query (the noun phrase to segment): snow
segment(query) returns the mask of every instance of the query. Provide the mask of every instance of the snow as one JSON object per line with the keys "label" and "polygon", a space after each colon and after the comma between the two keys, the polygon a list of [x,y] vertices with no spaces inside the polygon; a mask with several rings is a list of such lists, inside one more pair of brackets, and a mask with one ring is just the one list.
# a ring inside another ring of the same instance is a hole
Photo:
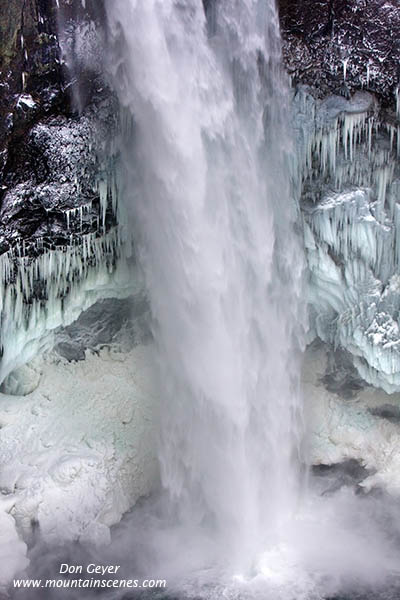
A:
{"label": "snow", "polygon": [[[0,587],[10,581],[15,573],[21,574],[27,565],[26,546],[39,532],[45,542],[60,544],[78,540],[99,545],[109,544],[111,527],[140,497],[149,493],[158,484],[158,469],[155,455],[158,406],[158,395],[152,383],[151,346],[142,345],[125,354],[110,348],[96,353],[87,353],[86,360],[76,363],[68,363],[51,355],[37,360],[29,366],[31,373],[39,374],[40,382],[33,392],[23,397],[2,395],[0,405],[0,487],[2,491],[0,510],[0,559]],[[307,350],[303,372],[303,385],[309,461],[314,464],[333,464],[352,458],[361,461],[371,472],[360,484],[366,491],[377,486],[396,496],[400,496],[400,417],[397,423],[370,413],[371,409],[391,404],[397,406],[400,415],[400,394],[389,396],[383,391],[365,388],[346,399],[329,391],[320,382],[326,371],[327,357],[325,350],[320,348]]]}
{"label": "snow", "polygon": [[33,392],[25,396],[0,395],[0,488],[2,492],[0,510],[0,585],[10,580],[17,570],[23,570],[27,564],[25,543],[18,536],[28,543],[38,531],[45,542],[59,544],[76,540],[86,543],[104,544],[110,541],[110,526],[118,522],[123,514],[132,507],[140,496],[148,494],[158,481],[158,470],[155,452],[154,432],[157,420],[155,416],[157,397],[151,375],[150,347],[138,346],[126,354],[112,349],[103,349],[98,354],[88,353],[84,361],[71,364],[52,355],[35,361],[29,368],[40,375],[40,383]]}
{"label": "snow", "polygon": [[29,108],[33,108],[37,105],[30,94],[22,94],[18,96],[17,105],[18,108],[25,107]]}

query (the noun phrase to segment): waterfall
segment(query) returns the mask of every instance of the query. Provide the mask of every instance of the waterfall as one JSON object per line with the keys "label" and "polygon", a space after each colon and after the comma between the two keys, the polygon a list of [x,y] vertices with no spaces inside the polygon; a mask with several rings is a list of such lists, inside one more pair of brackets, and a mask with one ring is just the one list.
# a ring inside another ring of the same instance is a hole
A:
{"label": "waterfall", "polygon": [[129,208],[140,263],[144,271],[152,313],[157,368],[162,396],[159,454],[163,487],[167,493],[169,514],[174,513],[181,525],[189,524],[211,534],[223,560],[248,570],[260,551],[279,540],[280,532],[295,509],[299,490],[301,419],[299,384],[299,324],[302,265],[302,250],[294,228],[296,209],[291,183],[288,84],[281,70],[279,27],[274,0],[227,0],[208,4],[206,12],[200,0],[113,0],[107,3],[109,52],[108,73],[124,114],[122,153],[125,182],[123,199]]}

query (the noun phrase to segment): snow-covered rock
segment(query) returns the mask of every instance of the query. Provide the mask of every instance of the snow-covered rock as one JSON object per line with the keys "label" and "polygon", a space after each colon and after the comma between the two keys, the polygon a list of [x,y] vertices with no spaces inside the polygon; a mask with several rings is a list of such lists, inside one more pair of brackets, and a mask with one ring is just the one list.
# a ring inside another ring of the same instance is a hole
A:
{"label": "snow-covered rock", "polygon": [[387,103],[393,100],[393,91],[399,83],[398,65],[400,58],[400,48],[392,43],[400,34],[400,17],[397,0],[320,0],[316,2],[292,2],[285,0],[279,0],[281,28],[283,40],[283,55],[288,69],[295,81],[313,86],[314,93],[320,97],[332,93],[341,93],[347,95],[361,88],[372,90]]}

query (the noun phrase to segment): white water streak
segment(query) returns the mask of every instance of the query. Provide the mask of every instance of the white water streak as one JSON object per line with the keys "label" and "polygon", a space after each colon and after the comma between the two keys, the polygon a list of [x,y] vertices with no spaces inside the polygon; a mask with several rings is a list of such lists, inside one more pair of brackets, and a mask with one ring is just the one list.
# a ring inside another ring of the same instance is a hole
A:
{"label": "white water streak", "polygon": [[293,229],[295,214],[287,155],[290,149],[285,123],[288,116],[286,83],[280,71],[279,27],[273,1],[246,0],[221,2],[210,8],[208,31],[202,3],[195,0],[114,0],[106,5],[112,51],[109,68],[119,100],[134,122],[132,136],[126,136],[123,156],[126,170],[125,200],[129,203],[152,309],[160,379],[164,393],[160,450],[163,483],[182,523],[196,523],[216,533],[225,555],[245,565],[279,534],[279,528],[296,507],[299,435],[298,363],[293,341],[298,315],[303,254]]}

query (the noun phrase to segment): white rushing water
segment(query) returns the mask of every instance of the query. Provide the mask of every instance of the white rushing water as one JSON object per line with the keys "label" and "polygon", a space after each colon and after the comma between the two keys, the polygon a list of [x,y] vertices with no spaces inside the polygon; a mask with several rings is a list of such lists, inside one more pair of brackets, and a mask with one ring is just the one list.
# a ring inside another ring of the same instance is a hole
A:
{"label": "white rushing water", "polygon": [[[288,148],[285,128],[286,88],[279,70],[279,43],[277,17],[271,2],[226,2],[214,9],[209,37],[201,2],[130,1],[110,3],[108,14],[114,41],[114,81],[120,100],[134,119],[134,135],[124,154],[130,175],[127,191],[139,237],[139,249],[150,296],[164,398],[160,449],[163,483],[178,506],[180,519],[208,523],[241,561],[249,559],[279,528],[279,518],[286,518],[295,499],[298,393],[296,362],[293,358],[293,331],[301,267],[292,226],[293,212],[285,153]],[[290,268],[292,277],[283,282],[284,270]]]}
{"label": "white rushing water", "polygon": [[[303,314],[301,298],[303,263],[302,246],[295,229],[302,223],[296,207],[302,181],[294,176],[287,81],[281,70],[280,40],[277,14],[272,0],[207,0],[164,0],[106,0],[107,73],[121,104],[122,123],[121,150],[124,187],[119,196],[118,224],[126,226],[126,208],[151,307],[153,340],[145,349],[146,365],[127,378],[121,369],[111,369],[110,381],[126,394],[127,407],[138,391],[146,395],[126,420],[123,400],[110,404],[97,361],[85,360],[81,372],[96,385],[93,395],[84,383],[77,387],[78,423],[63,418],[64,398],[47,414],[48,395],[44,395],[45,412],[24,408],[42,420],[43,434],[34,436],[41,444],[49,422],[56,418],[70,458],[72,442],[82,429],[88,448],[100,448],[90,440],[106,435],[101,421],[109,417],[111,433],[110,465],[87,484],[62,460],[77,489],[66,501],[66,520],[58,519],[58,494],[67,499],[66,480],[52,464],[58,445],[48,454],[56,484],[44,485],[37,500],[43,515],[37,522],[30,492],[28,511],[15,511],[23,523],[39,528],[46,545],[51,536],[76,536],[70,523],[79,529],[81,541],[108,536],[108,527],[132,504],[121,481],[131,478],[134,491],[141,480],[156,486],[158,470],[154,460],[153,430],[157,430],[162,489],[137,504],[112,531],[110,546],[97,548],[78,545],[61,549],[76,563],[81,553],[89,563],[121,566],[121,578],[161,578],[168,581],[167,595],[142,597],[187,600],[325,600],[336,597],[388,600],[399,597],[400,523],[397,486],[393,498],[364,494],[341,475],[311,478],[305,494],[301,466],[311,459],[322,464],[353,457],[370,469],[359,487],[396,481],[397,447],[396,425],[383,426],[367,407],[380,405],[371,391],[345,402],[322,386],[324,356],[320,348],[305,364],[303,379],[306,401],[307,443],[314,444],[310,455],[303,453],[302,407],[299,380]],[[99,277],[107,266],[108,254],[124,257],[118,237],[84,240],[82,258],[94,257]],[[299,151],[297,173],[312,155],[318,153],[324,168],[337,168],[335,149],[341,136],[312,137],[304,160]],[[59,571],[60,557],[38,540],[30,554],[32,575],[43,578]],[[343,120],[345,154],[354,150],[362,118],[351,116]],[[79,252],[55,269],[60,286],[68,284],[68,268],[82,265]],[[337,237],[338,245],[349,242],[340,203],[335,203],[334,221],[344,230]],[[6,407],[4,435],[21,447]],[[104,230],[109,185],[103,180],[99,184]],[[30,275],[20,269],[15,291],[29,290]],[[12,468],[11,486],[19,496],[30,478],[16,478]],[[147,355],[158,380],[146,390]],[[40,474],[46,461],[29,457],[29,467]],[[108,599],[127,598],[124,587],[101,596]],[[85,599],[85,590],[67,589],[68,598]],[[72,51],[70,67],[79,64],[80,45]],[[47,256],[38,274],[55,270]],[[320,215],[312,231],[328,232]],[[85,426],[88,399],[94,414]],[[73,27],[66,21],[67,35],[59,39],[66,44]],[[58,303],[45,306],[53,320]],[[65,377],[65,369],[56,369],[54,382]],[[117,456],[129,451],[128,465]],[[67,227],[79,208],[67,214]],[[323,273],[323,252],[316,263]],[[28,599],[22,588],[15,598]],[[125,429],[131,422],[133,438]],[[116,490],[109,500],[109,485]]]}
{"label": "white rushing water", "polygon": [[295,203],[291,195],[289,160],[290,145],[285,123],[288,116],[287,81],[281,73],[279,27],[273,0],[224,1],[208,7],[208,25],[201,0],[113,0],[107,6],[112,51],[109,66],[115,91],[133,125],[125,140],[124,156],[126,175],[125,199],[129,202],[152,309],[154,333],[163,399],[159,453],[164,487],[181,524],[196,525],[213,532],[223,560],[248,570],[260,550],[279,539],[280,530],[295,508],[298,491],[300,407],[298,362],[294,348],[301,280],[302,256],[294,229]]}

